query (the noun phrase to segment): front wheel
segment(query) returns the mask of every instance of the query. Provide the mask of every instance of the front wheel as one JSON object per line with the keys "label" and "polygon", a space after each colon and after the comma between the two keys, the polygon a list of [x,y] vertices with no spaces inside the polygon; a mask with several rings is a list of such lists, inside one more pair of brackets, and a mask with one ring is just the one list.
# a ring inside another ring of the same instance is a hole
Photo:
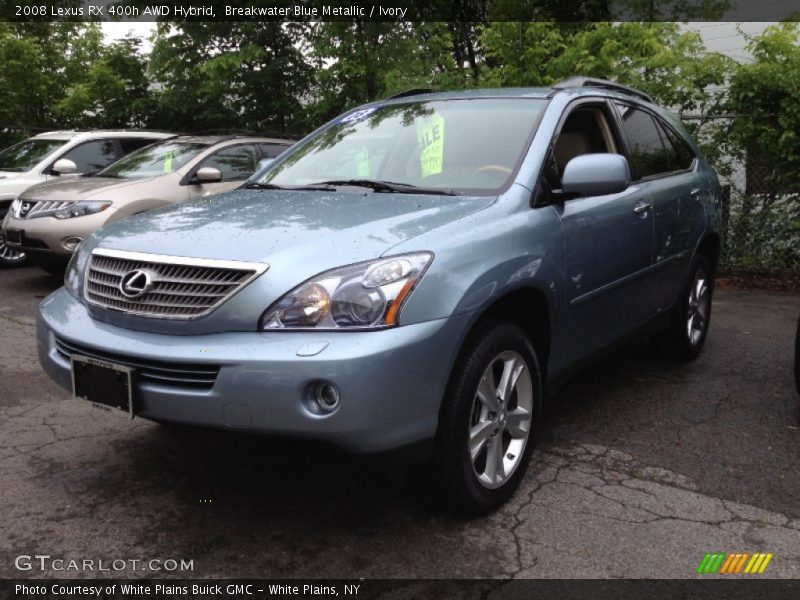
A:
{"label": "front wheel", "polygon": [[532,452],[535,426],[538,422],[541,403],[541,377],[535,351],[523,330],[512,324],[496,321],[488,321],[479,325],[467,340],[456,365],[443,402],[434,460],[434,482],[446,504],[461,513],[482,514],[494,509],[510,498],[522,480]]}
{"label": "front wheel", "polygon": [[688,279],[681,296],[670,317],[669,329],[656,335],[655,339],[657,347],[667,358],[680,362],[686,362],[694,359],[700,354],[706,339],[710,323],[714,282],[713,271],[707,259],[701,255],[697,255],[692,262]]}
{"label": "front wheel", "polygon": [[[7,268],[23,266],[28,262],[26,254],[21,251],[6,245],[4,235],[1,228],[0,230],[0,268]],[[7,212],[7,208],[0,208],[0,225],[5,217]]]}

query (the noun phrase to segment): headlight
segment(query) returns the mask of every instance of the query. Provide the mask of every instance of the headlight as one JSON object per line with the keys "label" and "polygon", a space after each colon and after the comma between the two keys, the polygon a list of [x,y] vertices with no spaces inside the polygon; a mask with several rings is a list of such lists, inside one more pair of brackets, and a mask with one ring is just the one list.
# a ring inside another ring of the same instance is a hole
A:
{"label": "headlight", "polygon": [[82,291],[80,288],[80,274],[78,266],[78,260],[79,252],[74,252],[71,257],[65,272],[64,281],[65,289],[76,298],[80,299],[82,295]]}
{"label": "headlight", "polygon": [[66,219],[94,214],[104,211],[111,206],[111,202],[99,201],[79,201],[52,213],[52,216],[58,219]]}
{"label": "headlight", "polygon": [[429,253],[417,253],[387,258],[328,271],[315,277],[288,293],[265,312],[258,327],[262,330],[283,329],[372,329],[389,327],[397,325],[400,308],[432,260],[433,255]]}

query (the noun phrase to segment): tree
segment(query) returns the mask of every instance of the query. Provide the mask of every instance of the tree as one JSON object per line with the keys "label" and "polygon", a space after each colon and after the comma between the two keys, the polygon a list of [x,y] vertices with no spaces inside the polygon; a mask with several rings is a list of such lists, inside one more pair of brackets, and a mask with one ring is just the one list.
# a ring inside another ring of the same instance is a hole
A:
{"label": "tree", "polygon": [[91,60],[91,52],[84,52],[92,41],[100,39],[94,35],[98,30],[95,25],[59,22],[27,22],[23,23],[0,23],[0,84],[6,92],[0,107],[0,122],[4,125],[22,125],[30,127],[50,127],[58,121],[57,106],[69,84],[81,76]]}
{"label": "tree", "polygon": [[639,88],[649,93],[659,102],[681,113],[694,112],[717,100],[718,86],[723,85],[732,65],[730,60],[719,54],[707,53],[699,36],[692,32],[681,32],[677,23],[595,23],[579,28],[567,29],[555,23],[492,23],[483,31],[483,45],[486,50],[488,67],[485,80],[493,85],[550,85],[561,79],[574,75],[583,75],[609,79]]}
{"label": "tree", "polygon": [[141,39],[128,37],[113,44],[97,48],[97,56],[80,79],[68,88],[67,94],[58,104],[59,111],[65,124],[73,126],[106,128],[143,127],[152,119],[153,104],[150,95],[146,58],[140,53]]}
{"label": "tree", "polygon": [[758,157],[758,162],[766,166],[765,176],[775,188],[784,191],[800,192],[800,23],[789,22],[767,28],[762,35],[749,39],[748,48],[753,57],[752,62],[743,64],[731,76],[727,110],[733,117],[727,132],[731,146],[740,148],[745,156]]}
{"label": "tree", "polygon": [[310,86],[312,71],[301,50],[306,25],[297,23],[263,22],[185,22],[174,25],[159,23],[150,65],[150,73],[156,83],[155,97],[158,115],[154,123],[162,127],[190,130],[225,128],[236,128],[262,131],[293,132],[305,125],[305,111],[302,101]]}
{"label": "tree", "polygon": [[396,73],[405,66],[414,65],[413,38],[415,25],[408,23],[371,21],[359,19],[348,21],[319,22],[313,25],[309,35],[311,60],[316,68],[313,111],[315,120],[326,120],[355,105],[372,101],[385,96],[389,74],[394,73],[393,79],[396,83]]}

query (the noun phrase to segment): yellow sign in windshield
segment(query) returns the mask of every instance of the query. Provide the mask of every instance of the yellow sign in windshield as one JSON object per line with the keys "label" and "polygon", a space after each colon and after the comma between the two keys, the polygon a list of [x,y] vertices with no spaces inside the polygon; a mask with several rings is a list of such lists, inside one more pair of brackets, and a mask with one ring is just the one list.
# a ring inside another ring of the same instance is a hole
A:
{"label": "yellow sign in windshield", "polygon": [[173,151],[167,151],[164,156],[164,162],[163,169],[164,173],[171,173],[173,170]]}
{"label": "yellow sign in windshield", "polygon": [[417,132],[418,146],[420,150],[420,158],[421,176],[425,178],[442,172],[443,168],[444,140],[444,118],[438,114],[427,118],[421,119],[417,122]]}
{"label": "yellow sign in windshield", "polygon": [[359,149],[356,155],[357,165],[357,177],[362,178],[369,177],[370,169],[370,160],[368,148],[364,147],[364,148]]}

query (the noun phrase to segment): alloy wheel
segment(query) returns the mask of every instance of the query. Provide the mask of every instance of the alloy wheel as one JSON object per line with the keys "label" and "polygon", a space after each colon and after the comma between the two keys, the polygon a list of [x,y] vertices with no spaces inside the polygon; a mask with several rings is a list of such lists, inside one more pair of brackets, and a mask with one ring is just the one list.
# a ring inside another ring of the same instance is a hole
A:
{"label": "alloy wheel", "polygon": [[702,340],[708,319],[710,306],[709,283],[708,276],[702,267],[697,269],[691,286],[689,290],[687,322],[687,332],[689,341],[692,346],[696,345]]}
{"label": "alloy wheel", "polygon": [[17,250],[6,245],[4,234],[0,230],[0,263],[11,264],[20,262],[24,260],[25,256],[24,252]]}
{"label": "alloy wheel", "polygon": [[496,356],[490,363],[482,376],[473,401],[468,430],[468,451],[474,473],[482,486],[489,489],[499,488],[511,477],[522,459],[531,429],[533,410],[533,385],[530,371],[523,357],[515,351],[505,351]]}

